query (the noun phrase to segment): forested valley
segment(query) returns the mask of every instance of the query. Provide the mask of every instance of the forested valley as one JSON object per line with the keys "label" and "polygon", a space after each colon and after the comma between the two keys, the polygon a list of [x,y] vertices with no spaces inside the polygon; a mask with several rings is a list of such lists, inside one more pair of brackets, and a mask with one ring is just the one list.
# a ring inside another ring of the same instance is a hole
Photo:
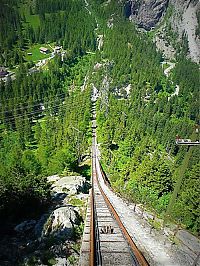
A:
{"label": "forested valley", "polygon": [[[0,12],[0,65],[15,70],[15,78],[0,82],[0,207],[1,222],[17,220],[37,215],[50,203],[50,188],[46,180],[47,175],[69,173],[77,170],[79,163],[88,151],[91,144],[91,94],[94,87],[98,90],[99,97],[97,101],[97,132],[100,145],[102,166],[114,190],[131,202],[139,203],[160,217],[178,223],[196,235],[200,234],[200,211],[199,198],[200,190],[199,163],[200,153],[198,147],[181,147],[176,145],[175,140],[177,134],[187,139],[198,140],[199,136],[196,130],[199,119],[199,66],[187,59],[184,50],[176,56],[176,65],[169,78],[164,75],[161,63],[164,60],[161,53],[157,51],[150,36],[144,32],[138,32],[134,24],[125,18],[123,4],[116,1],[89,0],[91,15],[85,7],[85,2],[80,0],[71,1],[31,0],[26,2],[9,0],[3,0]],[[64,58],[57,54],[41,71],[30,73],[29,69],[33,66],[33,62],[26,59],[26,51],[31,45],[53,43],[63,46],[66,51]],[[173,95],[177,83],[180,87],[179,94]],[[98,37],[103,35],[103,43],[99,48]]]}
{"label": "forested valley", "polygon": [[[30,23],[23,24],[25,19],[20,13],[19,6],[24,4],[19,1],[3,1],[3,6],[1,10],[1,26],[5,25],[1,30],[1,62],[5,67],[17,65],[14,79],[9,78],[6,82],[0,82],[0,138],[1,142],[0,151],[0,204],[1,222],[17,221],[23,218],[39,215],[45,206],[50,203],[50,187],[46,181],[46,175],[68,173],[75,171],[84,154],[90,145],[90,88],[80,89],[93,61],[93,55],[86,55],[86,50],[91,51],[95,50],[94,26],[84,10],[82,1],[59,1],[55,3],[51,1],[29,1],[30,9],[39,16],[41,26],[36,27],[34,32]],[[32,73],[28,72],[32,62],[27,62],[24,55],[26,51],[26,45],[35,42],[43,42],[48,40],[63,44],[69,51],[63,61],[59,54],[49,63],[46,69]]]}

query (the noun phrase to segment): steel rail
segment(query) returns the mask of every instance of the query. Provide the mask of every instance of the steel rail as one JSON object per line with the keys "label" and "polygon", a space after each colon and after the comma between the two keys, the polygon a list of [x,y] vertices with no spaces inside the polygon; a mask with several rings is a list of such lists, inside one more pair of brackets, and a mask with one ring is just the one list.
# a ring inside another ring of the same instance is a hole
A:
{"label": "steel rail", "polygon": [[97,180],[97,183],[100,191],[106,203],[114,217],[118,224],[120,228],[123,233],[125,238],[127,241],[133,253],[138,261],[138,262],[140,265],[141,266],[149,266],[149,265],[145,258],[139,250],[132,239],[127,230],[123,224],[118,214],[110,201],[107,196],[104,192],[100,184],[96,167],[96,161],[95,164],[95,168]]}
{"label": "steel rail", "polygon": [[103,168],[101,164],[99,164],[100,168],[100,171],[101,173],[105,184],[113,191],[113,190],[110,183],[103,170]]}
{"label": "steel rail", "polygon": [[[148,266],[149,265],[145,258],[139,250],[132,239],[127,230],[123,224],[117,212],[107,196],[103,190],[100,184],[99,178],[97,170],[97,165],[96,163],[98,159],[96,156],[96,145],[95,138],[93,138],[92,153],[92,179],[91,202],[91,206],[90,229],[90,266],[101,265],[103,264],[99,263],[98,258],[101,257],[101,252],[99,248],[98,247],[99,242],[99,238],[97,234],[99,232],[98,229],[98,225],[96,219],[95,193],[94,190],[94,180],[97,185],[101,194],[102,195],[107,206],[122,232],[124,236],[125,242],[126,240],[128,244],[133,255],[133,260],[135,260],[136,265],[144,266]],[[112,190],[111,186],[110,185],[103,172],[103,170],[99,162],[100,172],[101,172],[104,183]],[[93,128],[93,134],[95,134],[95,128]]]}
{"label": "steel rail", "polygon": [[[96,262],[96,248],[95,231],[95,211],[94,196],[94,192],[93,175],[94,175],[93,162],[92,163],[92,182],[91,197],[91,209],[90,226],[90,256],[89,260],[90,266],[95,266]],[[92,155],[92,159],[93,161],[93,157]]]}

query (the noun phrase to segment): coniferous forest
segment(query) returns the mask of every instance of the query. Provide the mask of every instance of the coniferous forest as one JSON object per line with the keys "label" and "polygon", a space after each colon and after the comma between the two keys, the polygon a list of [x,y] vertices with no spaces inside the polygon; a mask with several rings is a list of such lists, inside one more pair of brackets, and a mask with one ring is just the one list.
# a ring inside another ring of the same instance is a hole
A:
{"label": "coniferous forest", "polygon": [[[91,51],[95,50],[94,26],[93,21],[89,20],[83,8],[82,1],[34,1],[29,1],[28,11],[38,15],[40,23],[33,29],[31,23],[24,24],[25,16],[19,12],[22,1],[4,1],[0,16],[1,20],[0,24],[5,26],[1,30],[1,65],[11,68],[16,65],[14,79],[8,78],[6,82],[1,81],[0,90],[0,118],[1,122],[0,129],[1,142],[0,149],[0,214],[5,220],[10,221],[36,215],[30,210],[41,212],[45,206],[48,206],[50,198],[50,189],[45,177],[52,174],[75,171],[79,162],[90,144],[90,98],[91,92],[89,87],[81,90],[85,76],[93,60],[92,56],[86,54],[86,50]],[[58,54],[49,64],[47,68],[42,71],[29,72],[33,62],[26,62],[25,55],[27,46],[34,43],[43,43],[48,41],[57,42],[57,46],[61,44],[69,51],[63,61]]]}
{"label": "coniferous forest", "polygon": [[[200,154],[199,147],[187,147],[177,146],[175,142],[176,135],[196,141],[200,138],[197,131],[199,118],[199,65],[187,59],[184,49],[176,57],[176,65],[169,78],[164,75],[161,63],[164,59],[161,53],[157,51],[150,35],[138,31],[134,24],[125,18],[123,4],[113,0],[107,5],[103,1],[89,0],[91,15],[85,7],[85,2],[80,0],[69,1],[63,0],[34,0],[24,1],[2,0],[0,12],[0,65],[15,71],[15,78],[8,78],[6,82],[1,81],[0,87],[0,208],[1,222],[32,216],[30,205],[39,212],[50,203],[50,188],[46,181],[47,175],[75,171],[91,145],[91,95],[93,87],[97,88],[99,95],[97,102],[97,132],[100,145],[102,165],[114,190],[130,201],[141,204],[154,212],[161,218],[176,222],[196,235],[200,234],[200,208],[199,201],[200,187],[199,162]],[[29,71],[35,63],[26,59],[27,49],[37,44],[53,44],[62,46],[66,52],[63,58],[58,54],[42,69],[33,72]],[[102,47],[98,49],[98,35],[103,35]],[[178,95],[173,95],[177,83],[180,88]],[[106,25],[112,17],[113,27]],[[128,85],[131,89],[127,94]],[[98,63],[98,69],[94,67]]]}

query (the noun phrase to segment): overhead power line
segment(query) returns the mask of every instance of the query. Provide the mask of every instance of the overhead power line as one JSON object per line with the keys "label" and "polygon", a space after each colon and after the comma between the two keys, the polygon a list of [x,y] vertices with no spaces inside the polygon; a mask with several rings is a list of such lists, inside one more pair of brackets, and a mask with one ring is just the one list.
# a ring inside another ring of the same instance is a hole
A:
{"label": "overhead power line", "polygon": [[[42,113],[52,108],[60,107],[60,103],[59,105],[50,106],[46,108],[43,110],[39,110],[32,112],[25,112],[25,114],[18,115],[14,115],[9,117],[7,117],[4,119],[6,122],[14,120],[17,118],[21,118],[27,116],[34,116],[36,114]],[[64,104],[63,102],[62,104]]]}
{"label": "overhead power line", "polygon": [[[27,108],[31,108],[47,104],[48,103],[53,102],[57,99],[54,98],[54,100],[46,102],[42,102],[37,104],[31,105],[27,105]],[[8,112],[8,110],[0,112],[0,114],[3,114],[18,110],[22,110],[26,108],[24,107],[19,107],[21,108],[16,108],[12,110],[9,110]],[[57,96],[61,96],[61,95],[65,96],[65,94],[62,94],[54,96],[56,97]]]}
{"label": "overhead power line", "polygon": [[[21,99],[25,99],[30,97],[32,95],[25,95],[23,96],[15,97],[11,97],[4,100],[3,102],[7,102],[11,100]],[[53,97],[62,95],[66,95],[66,93],[60,93],[62,94],[53,95],[49,95],[49,97],[53,96]]]}

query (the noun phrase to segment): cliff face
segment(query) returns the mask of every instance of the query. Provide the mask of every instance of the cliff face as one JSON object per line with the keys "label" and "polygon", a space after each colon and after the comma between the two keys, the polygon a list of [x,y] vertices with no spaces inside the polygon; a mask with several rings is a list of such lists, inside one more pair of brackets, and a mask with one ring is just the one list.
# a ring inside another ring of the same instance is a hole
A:
{"label": "cliff face", "polygon": [[126,4],[125,10],[126,14],[127,17],[136,22],[138,26],[144,28],[145,30],[149,30],[155,27],[155,26],[159,21],[165,12],[167,8],[169,0],[129,0]]}
{"label": "cliff face", "polygon": [[165,35],[169,34],[169,27],[171,27],[171,30],[177,35],[177,39],[174,43],[174,48],[176,49],[177,44],[181,40],[183,40],[183,36],[185,36],[185,39],[187,43],[188,49],[188,57],[190,57],[192,61],[197,62],[195,63],[200,63],[200,38],[199,34],[200,24],[200,1],[198,0],[170,0],[169,2],[173,9],[172,15],[170,17],[164,24],[165,25],[159,29],[161,30],[166,29],[166,33]]}
{"label": "cliff face", "polygon": [[[199,32],[198,28],[200,28],[200,2],[197,0],[127,0],[125,3],[125,13],[128,18],[133,21],[137,24],[139,28],[142,28],[148,31],[152,29],[156,26],[158,26],[156,30],[154,40],[156,44],[158,49],[162,51],[166,58],[170,59],[174,58],[176,53],[181,53],[182,47],[186,47],[185,52],[193,61],[199,63],[200,61],[200,43]],[[162,20],[163,22],[159,27],[159,22]],[[161,19],[165,17],[165,20]],[[165,16],[166,12],[167,13],[166,17]]]}

